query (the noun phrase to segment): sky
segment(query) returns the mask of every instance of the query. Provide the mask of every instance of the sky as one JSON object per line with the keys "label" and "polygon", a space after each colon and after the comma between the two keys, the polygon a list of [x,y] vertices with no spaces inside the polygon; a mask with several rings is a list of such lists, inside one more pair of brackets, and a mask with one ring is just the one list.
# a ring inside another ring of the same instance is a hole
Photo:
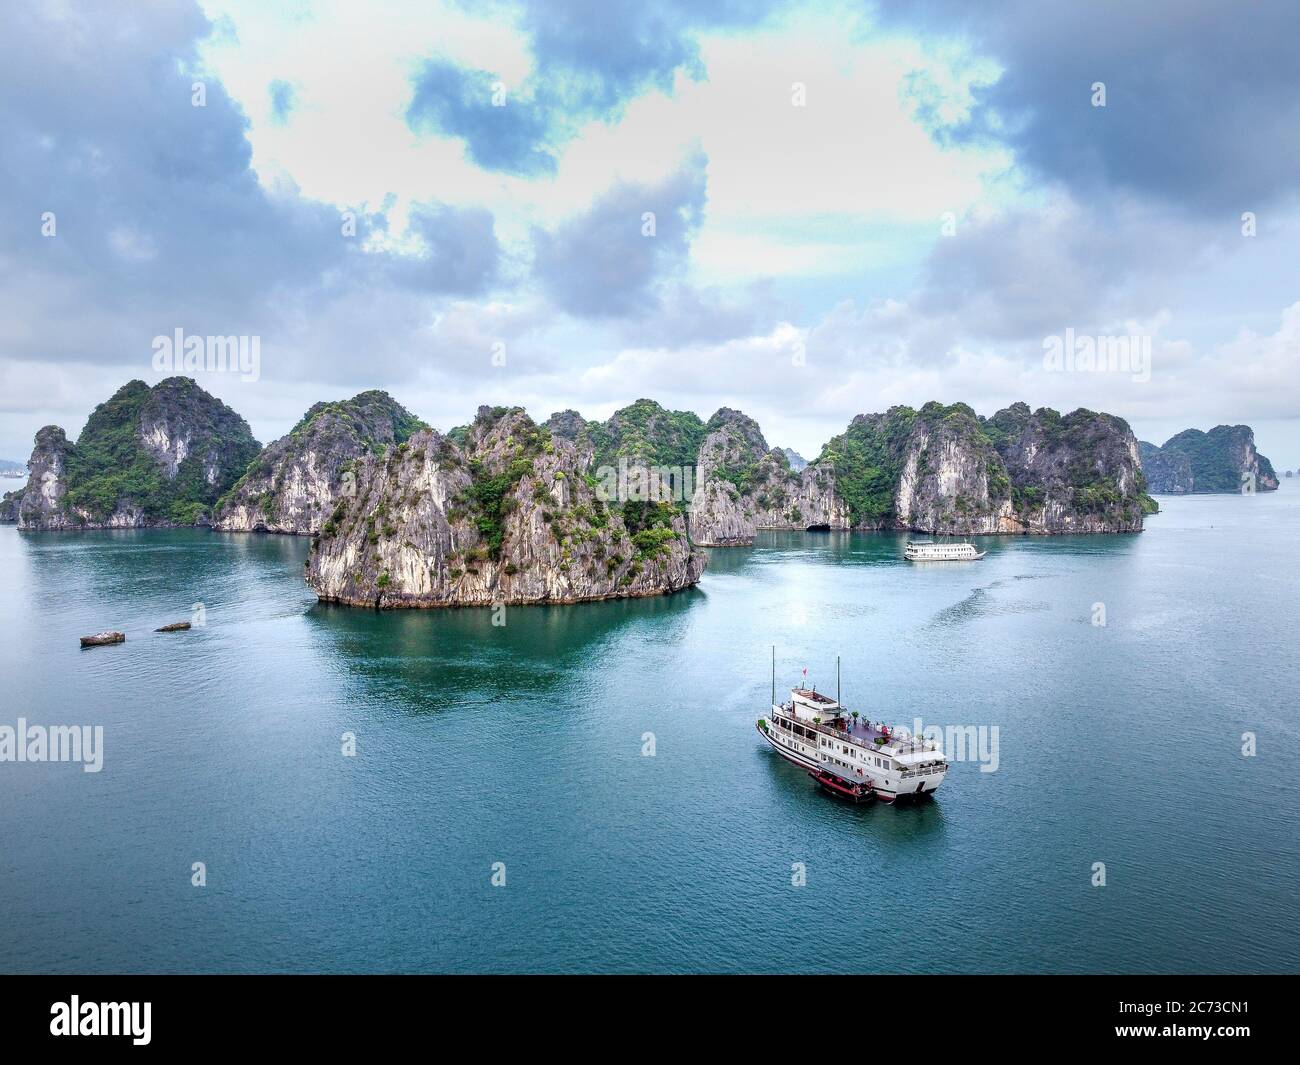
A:
{"label": "sky", "polygon": [[[1111,411],[1158,444],[1184,428],[1246,423],[1278,467],[1300,467],[1300,71],[1293,58],[1300,8],[1284,0],[1238,5],[1191,0],[803,3],[750,0],[350,3],[331,0],[159,0],[127,6],[60,0],[9,10],[0,56],[0,457],[26,459],[37,428],[53,422],[75,436],[92,409],[129,379],[161,380],[155,337],[257,337],[258,373],[190,373],[244,416],[264,443],[286,432],[312,403],[381,387],[438,429],[467,422],[481,403],[523,405],[539,420],[565,407],[599,418],[642,396],[705,416],[726,405],[755,416],[770,443],[813,456],[857,414],[934,400],[967,403],[986,416],[1009,403]],[[1138,356],[1100,369],[1047,356],[1064,338]]]}

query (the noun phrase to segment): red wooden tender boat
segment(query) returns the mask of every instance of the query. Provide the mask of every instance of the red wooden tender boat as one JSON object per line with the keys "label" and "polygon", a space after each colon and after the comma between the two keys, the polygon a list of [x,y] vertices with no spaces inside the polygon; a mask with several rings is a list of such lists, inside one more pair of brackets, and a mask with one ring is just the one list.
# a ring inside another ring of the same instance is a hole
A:
{"label": "red wooden tender boat", "polygon": [[840,777],[826,770],[810,770],[809,774],[826,792],[840,798],[857,803],[870,801],[875,798],[874,784],[870,781],[854,782]]}

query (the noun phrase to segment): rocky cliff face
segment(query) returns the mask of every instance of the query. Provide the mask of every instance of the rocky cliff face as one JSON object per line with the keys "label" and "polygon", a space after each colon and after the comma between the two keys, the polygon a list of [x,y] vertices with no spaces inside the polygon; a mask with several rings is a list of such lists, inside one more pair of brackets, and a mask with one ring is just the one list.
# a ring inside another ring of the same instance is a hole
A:
{"label": "rocky cliff face", "polygon": [[426,429],[380,456],[366,456],[358,462],[356,495],[340,499],[313,544],[306,579],[322,600],[385,608],[562,602],[664,594],[698,582],[705,559],[690,549],[682,519],[673,506],[651,502],[610,504],[598,497],[597,479],[589,474],[594,453],[589,442],[577,443],[536,425],[521,409],[483,408],[457,440]]}
{"label": "rocky cliff face", "polygon": [[837,491],[847,503],[854,528],[911,530],[943,534],[1118,532],[1141,530],[1144,514],[1154,510],[1142,477],[1135,439],[1124,420],[1080,409],[1065,417],[1045,407],[1033,413],[1021,402],[984,421],[966,405],[930,403],[918,411],[905,406],[855,418],[848,430],[828,443],[819,461],[834,463]]}
{"label": "rocky cliff face", "polygon": [[1160,448],[1144,441],[1139,445],[1143,468],[1152,491],[1163,494],[1214,493],[1241,492],[1246,484],[1258,491],[1274,491],[1280,484],[1270,461],[1256,451],[1252,428],[1244,425],[1220,425],[1207,432],[1191,429],[1175,435]]}
{"label": "rocky cliff face", "polygon": [[834,470],[829,465],[805,466],[801,472],[793,469],[785,451],[769,447],[755,420],[738,411],[722,407],[706,424],[706,435],[698,455],[695,492],[690,504],[690,529],[693,540],[701,546],[736,546],[752,543],[758,529],[848,528],[848,511],[835,492]]}
{"label": "rocky cliff face", "polygon": [[[974,412],[963,403],[946,407],[936,403],[926,405],[913,418],[902,444],[901,469],[889,514],[875,519],[890,528],[959,534],[1024,531],[1012,524],[1007,473],[991,440],[985,435]],[[897,409],[883,416],[887,419],[898,414]]]}
{"label": "rocky cliff face", "polygon": [[1030,413],[1028,406],[1018,402],[984,423],[985,432],[992,438],[1004,462],[1011,482],[1012,520],[1018,531],[1032,533],[1098,533],[1142,531],[1144,516],[1158,509],[1147,493],[1136,440],[1128,424],[1117,416],[1080,409],[1064,416],[1047,407]]}
{"label": "rocky cliff face", "polygon": [[[384,393],[367,391],[347,402],[316,404],[293,431],[260,454],[242,418],[183,377],[153,387],[132,381],[93,413],[76,445],[53,425],[38,433],[27,488],[0,503],[0,521],[12,513],[26,529],[100,528],[212,523],[221,529],[320,534],[314,582],[323,598],[392,605],[495,601],[565,601],[671,590],[697,580],[701,559],[690,552],[686,531],[703,547],[750,543],[759,529],[893,529],[962,534],[1138,531],[1152,510],[1136,442],[1124,420],[1082,409],[1067,415],[1017,404],[984,420],[963,404],[892,408],[883,414],[860,415],[803,469],[782,449],[770,448],[754,419],[725,407],[707,422],[643,398],[596,423],[571,410],[555,413],[540,429],[520,411],[483,407],[473,424],[434,435]],[[1243,472],[1253,473],[1261,491],[1278,485],[1269,461],[1256,453],[1249,428],[1221,426],[1208,434],[1182,433],[1160,450],[1143,445],[1148,465],[1172,491],[1237,490]],[[519,522],[542,508],[550,539]],[[396,548],[375,526],[406,531]],[[438,501],[428,513],[414,511],[414,497]],[[554,503],[542,507],[541,491],[553,493]],[[648,486],[635,471],[652,471]],[[476,552],[470,567],[460,551]]]}
{"label": "rocky cliff face", "polygon": [[1006,533],[1041,534],[1138,531],[1154,505],[1146,493],[1135,440],[1125,421],[1081,409],[1064,417],[1048,408],[1034,412],[1019,403],[984,421],[968,405],[931,403],[918,410],[899,405],[882,414],[860,415],[825,447],[817,461],[796,472],[781,449],[769,449],[757,425],[742,413],[723,408],[709,421],[699,456],[699,480],[690,515],[691,537],[703,547],[750,543],[759,529],[895,529],[959,535]]}
{"label": "rocky cliff face", "polygon": [[151,388],[140,381],[130,382],[92,413],[76,444],[70,444],[60,428],[48,425],[37,434],[28,483],[19,510],[19,526],[24,529],[119,528],[207,524],[212,506],[243,471],[259,448],[243,418],[188,379],[176,376]]}
{"label": "rocky cliff face", "polygon": [[37,432],[33,451],[29,463],[29,480],[19,505],[18,522],[20,529],[57,529],[77,527],[77,516],[64,504],[67,491],[67,460],[71,447],[62,428],[53,425],[44,427]]}
{"label": "rocky cliff face", "polygon": [[1139,441],[1139,455],[1143,471],[1151,491],[1160,494],[1187,494],[1193,491],[1194,482],[1190,457],[1186,454],[1175,450],[1166,452],[1157,446],[1145,441]]}
{"label": "rocky cliff face", "polygon": [[340,496],[355,489],[354,465],[358,459],[409,439],[423,424],[383,391],[366,391],[346,401],[315,404],[288,435],[265,447],[236,484],[217,504],[212,524],[223,531],[262,531],[303,535],[317,533],[334,508]]}
{"label": "rocky cliff face", "polygon": [[18,520],[18,514],[25,488],[6,492],[0,499],[0,523],[7,524],[15,524]]}
{"label": "rocky cliff face", "polygon": [[767,455],[768,448],[756,422],[739,412],[723,408],[710,419],[696,462],[694,491],[690,500],[688,524],[693,541],[702,546],[732,546],[752,543],[757,529],[753,492],[759,462]]}
{"label": "rocky cliff face", "polygon": [[587,428],[588,423],[579,412],[570,409],[552,414],[545,425],[554,437],[566,439],[575,442],[586,438]]}
{"label": "rocky cliff face", "polygon": [[832,462],[820,462],[808,465],[796,472],[785,465],[783,452],[773,451],[766,458],[760,472],[764,479],[755,496],[757,525],[759,529],[776,530],[845,530],[851,528],[851,517],[848,507],[836,490],[836,473]]}

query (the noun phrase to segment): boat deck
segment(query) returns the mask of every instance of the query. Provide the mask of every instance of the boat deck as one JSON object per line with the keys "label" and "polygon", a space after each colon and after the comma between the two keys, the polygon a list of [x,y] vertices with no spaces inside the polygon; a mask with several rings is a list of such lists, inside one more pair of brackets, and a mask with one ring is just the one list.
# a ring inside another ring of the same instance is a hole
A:
{"label": "boat deck", "polygon": [[[822,731],[844,735],[859,743],[875,746],[878,738],[884,739],[886,744],[903,742],[896,737],[886,733],[878,722],[872,722],[860,717],[856,722],[851,716],[845,715],[840,717],[828,718],[822,721],[821,727]],[[788,713],[793,713],[792,703],[784,703],[781,708]]]}
{"label": "boat deck", "polygon": [[845,734],[858,742],[874,746],[877,739],[884,739],[887,743],[891,741],[898,742],[896,738],[889,735],[876,723],[871,723],[861,719],[856,722],[850,717],[845,718],[838,718],[823,724],[837,732]]}

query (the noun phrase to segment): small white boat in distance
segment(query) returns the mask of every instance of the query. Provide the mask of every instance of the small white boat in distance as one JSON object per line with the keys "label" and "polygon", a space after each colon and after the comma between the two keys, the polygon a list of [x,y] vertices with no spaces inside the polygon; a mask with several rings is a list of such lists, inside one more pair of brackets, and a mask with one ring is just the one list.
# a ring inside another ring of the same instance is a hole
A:
{"label": "small white boat in distance", "polygon": [[909,540],[906,544],[904,554],[905,559],[916,562],[929,561],[957,561],[982,559],[987,552],[977,550],[975,546],[969,542],[953,543],[937,543],[932,540]]}

